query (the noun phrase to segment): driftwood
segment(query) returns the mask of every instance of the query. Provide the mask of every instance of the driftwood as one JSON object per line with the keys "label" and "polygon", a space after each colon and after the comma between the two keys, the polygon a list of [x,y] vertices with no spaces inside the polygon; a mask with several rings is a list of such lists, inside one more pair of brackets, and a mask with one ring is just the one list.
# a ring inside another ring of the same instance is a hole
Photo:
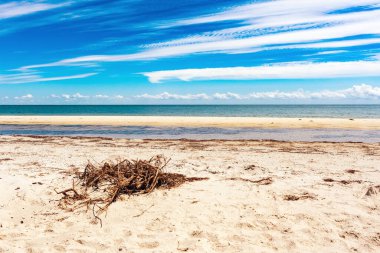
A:
{"label": "driftwood", "polygon": [[156,156],[148,160],[130,160],[126,159],[118,163],[107,162],[100,166],[96,166],[89,161],[82,173],[76,173],[76,180],[73,180],[71,188],[56,192],[63,195],[59,202],[59,206],[66,210],[72,211],[86,206],[87,210],[91,208],[95,218],[101,221],[98,215],[107,210],[108,207],[122,195],[134,195],[147,194],[151,193],[154,189],[159,188],[168,189],[177,187],[186,182],[198,181],[207,179],[208,178],[186,177],[185,175],[176,173],[165,173],[163,170],[168,163],[170,159],[169,160],[162,156]]}

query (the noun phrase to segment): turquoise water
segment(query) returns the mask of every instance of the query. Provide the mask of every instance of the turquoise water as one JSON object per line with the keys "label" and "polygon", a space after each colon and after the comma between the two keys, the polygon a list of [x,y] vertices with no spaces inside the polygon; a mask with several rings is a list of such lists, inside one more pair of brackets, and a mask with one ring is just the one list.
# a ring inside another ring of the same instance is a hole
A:
{"label": "turquoise water", "polygon": [[343,118],[380,118],[380,105],[21,105],[0,105],[0,115],[144,115],[159,116],[157,115],[168,116],[226,116],[230,117],[234,116],[247,117],[320,117]]}

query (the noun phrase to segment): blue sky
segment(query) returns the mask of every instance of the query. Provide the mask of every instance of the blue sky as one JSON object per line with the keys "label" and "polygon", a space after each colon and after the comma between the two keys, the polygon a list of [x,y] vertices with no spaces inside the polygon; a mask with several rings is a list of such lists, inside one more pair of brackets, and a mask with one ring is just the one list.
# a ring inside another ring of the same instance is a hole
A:
{"label": "blue sky", "polygon": [[124,0],[31,0],[27,1],[1,0],[0,5],[0,104],[217,104],[312,103],[380,103],[380,0],[337,0],[321,1],[299,0],[258,1],[194,0],[190,1]]}

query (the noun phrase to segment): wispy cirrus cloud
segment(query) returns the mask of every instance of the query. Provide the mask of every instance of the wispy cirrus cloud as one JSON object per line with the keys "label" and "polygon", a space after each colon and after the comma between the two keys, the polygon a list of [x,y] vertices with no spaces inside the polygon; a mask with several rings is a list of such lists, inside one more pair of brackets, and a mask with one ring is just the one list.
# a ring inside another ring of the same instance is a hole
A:
{"label": "wispy cirrus cloud", "polygon": [[[327,6],[323,1],[307,1],[283,0],[281,1],[269,1],[242,5],[219,12],[199,17],[181,19],[161,25],[161,29],[169,29],[176,27],[231,21],[239,21],[228,29],[213,29],[211,25],[209,31],[189,36],[185,34],[182,38],[155,43],[142,46],[142,51],[129,54],[107,55],[90,55],[66,59],[54,62],[31,65],[22,67],[21,69],[28,69],[57,66],[69,66],[73,64],[82,64],[94,62],[108,62],[148,60],[196,54],[214,53],[225,54],[239,54],[256,52],[264,50],[307,48],[344,48],[363,45],[380,44],[380,26],[375,21],[380,21],[380,0],[364,0],[359,2],[352,0],[331,0]],[[354,7],[363,7],[364,11],[354,12],[346,11]],[[360,36],[376,36],[368,38],[360,38]]]}
{"label": "wispy cirrus cloud", "polygon": [[5,4],[0,4],[0,20],[3,19],[7,19],[26,15],[49,10],[69,5],[71,3],[69,2],[68,2],[60,4],[53,4],[45,3],[41,1],[12,1],[14,2],[3,3]]}
{"label": "wispy cirrus cloud", "polygon": [[302,78],[306,79],[319,78],[332,78],[351,77],[380,76],[380,61],[353,61],[351,62],[332,62],[314,63],[310,62],[264,65],[265,66],[245,67],[209,68],[199,69],[190,69],[170,70],[142,73],[148,78],[151,83],[159,83],[166,80],[179,80],[183,81],[202,80],[246,80],[269,79],[293,79]]}
{"label": "wispy cirrus cloud", "polygon": [[[165,24],[164,27],[185,26],[199,24],[210,23],[233,20],[247,21],[251,21],[267,19],[271,20],[277,16],[286,17],[290,15],[291,19],[282,21],[280,24],[287,23],[285,24],[299,23],[299,20],[306,16],[311,16],[315,19],[320,16],[321,13],[330,13],[336,10],[351,8],[357,6],[372,6],[379,7],[379,1],[375,0],[361,0],[359,4],[357,0],[330,0],[328,6],[323,2],[315,1],[283,0],[279,1],[266,1],[262,2],[245,4],[215,13],[205,15],[192,18],[184,19]],[[274,19],[277,22],[270,22],[277,24],[278,20]]]}
{"label": "wispy cirrus cloud", "polygon": [[[10,33],[19,32],[26,29],[33,29],[39,27],[47,27],[55,24],[54,29],[58,26],[61,28],[66,26],[72,28],[70,31],[76,31],[87,32],[116,30],[123,31],[131,29],[132,24],[127,21],[132,20],[134,21],[135,15],[143,1],[135,0],[102,1],[96,0],[6,0],[2,0],[0,4],[0,21],[2,24],[0,27],[0,36],[4,36]],[[108,39],[108,36],[99,35],[100,40],[83,46],[83,47],[98,44],[104,39]],[[34,16],[32,21],[24,19],[16,19],[30,14],[40,14]],[[133,28],[137,31],[142,24],[140,23]],[[116,36],[116,38],[123,40],[123,36]],[[125,23],[130,23],[126,27]],[[74,50],[73,48],[68,50]],[[91,20],[91,22],[86,21]]]}
{"label": "wispy cirrus cloud", "polygon": [[98,74],[96,73],[89,73],[74,75],[65,76],[47,77],[43,77],[36,73],[24,72],[24,73],[0,75],[0,84],[14,84],[33,83],[40,82],[57,81],[61,80],[78,79],[89,77]]}

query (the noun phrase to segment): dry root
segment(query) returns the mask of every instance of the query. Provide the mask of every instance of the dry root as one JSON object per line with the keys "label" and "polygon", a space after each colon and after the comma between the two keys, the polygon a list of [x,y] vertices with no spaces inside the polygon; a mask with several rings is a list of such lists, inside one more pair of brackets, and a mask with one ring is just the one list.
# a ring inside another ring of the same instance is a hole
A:
{"label": "dry root", "polygon": [[[148,160],[125,160],[115,163],[107,162],[100,166],[96,166],[89,162],[82,173],[77,173],[75,182],[73,179],[72,187],[56,193],[63,195],[59,204],[61,208],[72,211],[85,206],[87,210],[92,209],[95,218],[99,219],[97,215],[104,211],[123,194],[130,195],[148,194],[157,188],[163,188],[168,189],[176,187],[186,182],[204,180],[208,178],[189,178],[182,174],[172,173],[165,173],[163,170],[169,161],[164,156],[156,156]],[[95,206],[98,209],[95,211]]]}

